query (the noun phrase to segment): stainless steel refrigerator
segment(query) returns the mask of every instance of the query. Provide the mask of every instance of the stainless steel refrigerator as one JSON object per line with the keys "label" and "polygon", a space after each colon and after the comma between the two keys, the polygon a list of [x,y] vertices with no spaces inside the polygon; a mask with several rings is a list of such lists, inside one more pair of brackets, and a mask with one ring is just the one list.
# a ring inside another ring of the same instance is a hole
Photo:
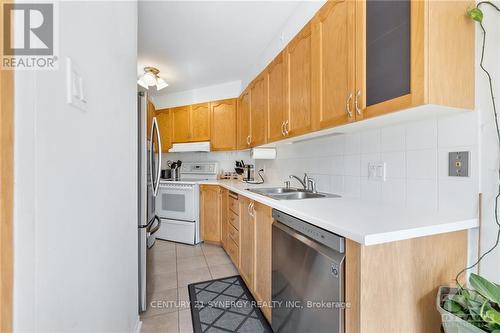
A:
{"label": "stainless steel refrigerator", "polygon": [[[139,303],[139,312],[146,311],[147,259],[148,250],[154,245],[155,238],[154,234],[160,228],[160,221],[155,212],[155,198],[158,192],[161,168],[161,140],[156,117],[153,117],[151,123],[148,123],[147,110],[147,92],[138,92],[138,173],[138,209],[138,251],[139,293],[138,297]],[[147,128],[151,129],[149,137],[148,134]]]}

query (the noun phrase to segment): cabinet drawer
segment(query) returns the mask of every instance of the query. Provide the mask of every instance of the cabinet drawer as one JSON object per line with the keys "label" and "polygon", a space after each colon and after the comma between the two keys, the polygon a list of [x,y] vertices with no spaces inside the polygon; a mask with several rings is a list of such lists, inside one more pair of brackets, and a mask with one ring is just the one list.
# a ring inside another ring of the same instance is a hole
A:
{"label": "cabinet drawer", "polygon": [[239,216],[235,214],[231,211],[229,211],[228,214],[228,218],[229,224],[233,226],[236,230],[239,230]]}
{"label": "cabinet drawer", "polygon": [[239,245],[239,231],[232,226],[233,225],[228,225],[228,232],[229,238],[233,240],[236,244],[237,245]]}
{"label": "cabinet drawer", "polygon": [[238,203],[238,199],[233,197],[230,194],[229,199],[229,210],[235,214],[237,215],[239,214]]}
{"label": "cabinet drawer", "polygon": [[226,251],[232,260],[234,265],[237,267],[239,267],[239,249],[235,242],[230,238],[227,241]]}

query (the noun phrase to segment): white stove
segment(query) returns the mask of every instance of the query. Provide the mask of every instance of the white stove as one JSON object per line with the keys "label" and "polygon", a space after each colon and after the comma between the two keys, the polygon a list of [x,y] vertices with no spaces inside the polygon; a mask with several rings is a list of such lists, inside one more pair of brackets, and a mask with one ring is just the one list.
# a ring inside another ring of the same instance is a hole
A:
{"label": "white stove", "polygon": [[181,178],[179,181],[169,180],[160,180],[159,190],[156,199],[156,214],[160,219],[161,224],[156,237],[161,239],[189,244],[196,244],[200,242],[199,209],[199,183],[211,179],[217,179],[218,166],[217,162],[184,162],[181,167]]}

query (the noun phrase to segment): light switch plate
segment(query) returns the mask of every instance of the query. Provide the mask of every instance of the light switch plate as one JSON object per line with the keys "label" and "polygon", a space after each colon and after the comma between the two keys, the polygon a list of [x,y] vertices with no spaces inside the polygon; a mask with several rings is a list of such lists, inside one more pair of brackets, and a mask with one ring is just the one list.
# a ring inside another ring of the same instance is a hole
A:
{"label": "light switch plate", "polygon": [[386,163],[382,162],[369,162],[368,165],[368,178],[369,180],[382,181],[382,182],[386,180]]}
{"label": "light switch plate", "polygon": [[469,177],[469,151],[464,151],[462,152],[449,152],[449,171],[448,175],[451,177]]}

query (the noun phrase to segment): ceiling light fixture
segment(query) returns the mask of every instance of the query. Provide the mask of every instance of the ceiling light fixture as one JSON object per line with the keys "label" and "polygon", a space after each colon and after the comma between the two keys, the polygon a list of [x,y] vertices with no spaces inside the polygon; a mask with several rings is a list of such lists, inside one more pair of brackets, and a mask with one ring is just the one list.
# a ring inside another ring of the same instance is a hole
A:
{"label": "ceiling light fixture", "polygon": [[156,86],[157,90],[160,90],[168,86],[168,85],[164,79],[163,79],[158,75],[160,71],[157,68],[153,67],[144,67],[144,74],[138,79],[137,83],[141,86],[146,89],[149,89],[150,86]]}

